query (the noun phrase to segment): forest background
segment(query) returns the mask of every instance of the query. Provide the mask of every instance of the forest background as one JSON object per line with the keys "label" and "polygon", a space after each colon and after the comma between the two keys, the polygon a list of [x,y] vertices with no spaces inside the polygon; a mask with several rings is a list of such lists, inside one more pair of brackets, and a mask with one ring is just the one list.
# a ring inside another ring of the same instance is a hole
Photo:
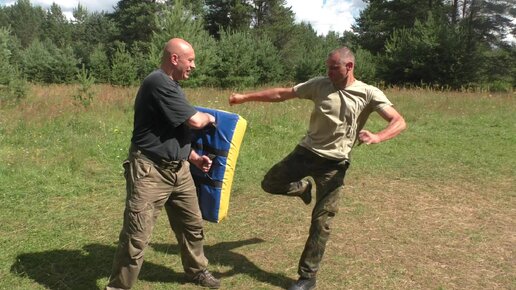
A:
{"label": "forest background", "polygon": [[[353,150],[352,169],[346,175],[346,187],[318,279],[318,289],[479,289],[516,289],[516,205],[516,155],[515,43],[514,32],[515,7],[510,1],[434,1],[384,0],[369,1],[350,31],[329,32],[326,36],[318,35],[308,23],[295,23],[293,14],[283,1],[119,1],[112,13],[90,12],[78,5],[70,21],[56,4],[45,10],[26,0],[20,0],[9,6],[0,6],[0,209],[0,289],[89,289],[103,289],[108,279],[122,218],[125,195],[122,167],[132,129],[134,99],[140,80],[157,66],[163,43],[172,36],[186,37],[197,50],[197,69],[183,86],[191,104],[230,111],[242,116],[249,122],[238,160],[228,216],[222,223],[205,223],[206,236],[205,251],[210,260],[210,270],[223,281],[224,289],[286,289],[297,277],[297,261],[304,245],[312,208],[295,199],[269,196],[258,185],[270,166],[289,153],[306,130],[312,102],[252,103],[229,107],[227,97],[236,89],[291,84],[325,72],[324,63],[328,51],[345,44],[357,52],[357,78],[381,87],[409,124],[409,129],[394,140],[375,146],[359,146]],[[136,289],[197,289],[183,281],[183,270],[174,238],[163,215],[158,221]],[[374,132],[384,127],[385,121],[374,113],[366,126]]]}
{"label": "forest background", "polygon": [[157,67],[164,42],[173,36],[186,38],[196,48],[198,69],[184,87],[203,87],[238,88],[299,82],[325,73],[324,61],[328,51],[345,44],[356,52],[357,61],[356,74],[359,79],[379,86],[428,87],[441,89],[466,90],[512,91],[516,84],[515,6],[509,0],[441,0],[419,1],[414,0],[368,1],[350,31],[331,31],[319,36],[309,23],[296,23],[294,13],[284,0],[178,0],[174,1],[138,0],[120,0],[111,12],[90,12],[80,4],[74,9],[72,20],[65,17],[60,6],[54,3],[47,9],[32,5],[29,0],[18,0],[13,5],[0,7],[0,99],[20,99],[27,94],[28,83],[81,83],[85,91],[92,83],[105,83],[125,86],[136,85],[144,76]]}

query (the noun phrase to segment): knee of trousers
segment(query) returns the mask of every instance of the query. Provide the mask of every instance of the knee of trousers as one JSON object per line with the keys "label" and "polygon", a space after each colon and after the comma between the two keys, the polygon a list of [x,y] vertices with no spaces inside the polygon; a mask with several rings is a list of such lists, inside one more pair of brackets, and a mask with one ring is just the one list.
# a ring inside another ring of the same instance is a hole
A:
{"label": "knee of trousers", "polygon": [[285,187],[284,189],[283,186],[284,185],[280,185],[266,178],[264,178],[261,183],[261,188],[266,192],[272,194],[283,194],[283,191],[286,191]]}
{"label": "knee of trousers", "polygon": [[263,179],[261,183],[261,188],[266,192],[270,193],[272,192],[272,188],[269,183],[266,179]]}
{"label": "knee of trousers", "polygon": [[331,223],[338,211],[338,208],[333,208],[330,210],[324,209],[317,212],[314,211],[314,214],[311,221],[311,230],[318,232],[323,233],[329,234],[331,231]]}
{"label": "knee of trousers", "polygon": [[136,212],[127,211],[125,223],[122,231],[120,235],[120,241],[121,245],[125,250],[127,255],[132,259],[136,260],[143,257],[143,253],[151,238],[153,228],[152,217],[152,211]]}
{"label": "knee of trousers", "polygon": [[199,241],[204,239],[204,231],[203,226],[202,224],[196,225],[198,224],[184,224],[182,228],[182,231],[185,238],[189,241]]}
{"label": "knee of trousers", "polygon": [[119,254],[126,257],[126,259],[134,260],[138,260],[143,258],[144,251],[148,243],[145,239],[142,239],[134,236],[128,235],[124,235],[126,236],[121,236],[120,241],[119,250]]}

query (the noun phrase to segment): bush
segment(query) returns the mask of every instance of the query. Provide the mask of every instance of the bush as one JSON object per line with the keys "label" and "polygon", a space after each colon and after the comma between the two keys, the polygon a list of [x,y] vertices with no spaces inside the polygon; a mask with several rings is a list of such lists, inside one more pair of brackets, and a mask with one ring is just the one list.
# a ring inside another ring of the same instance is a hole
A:
{"label": "bush", "polygon": [[75,57],[72,49],[70,46],[60,49],[51,42],[49,41],[41,42],[36,40],[26,49],[22,52],[22,70],[25,77],[31,81],[43,83],[70,83],[74,81],[77,70],[77,66],[79,62]]}
{"label": "bush", "polygon": [[75,103],[85,108],[89,107],[93,101],[94,93],[92,90],[92,87],[95,82],[95,78],[91,75],[89,71],[85,69],[84,64],[81,69],[76,76],[80,86],[77,90],[76,94],[73,95],[73,99],[77,102]]}
{"label": "bush", "polygon": [[97,82],[104,83],[109,83],[110,79],[110,69],[109,60],[103,45],[98,45],[93,51],[90,57],[90,66],[91,64],[90,73],[92,77],[94,77]]}
{"label": "bush", "polygon": [[123,43],[119,43],[115,53],[112,61],[111,74],[111,83],[115,85],[119,85],[128,86],[135,84],[137,76],[136,66],[134,61],[130,53],[125,49],[125,45]]}
{"label": "bush", "polygon": [[28,90],[27,84],[25,80],[21,78],[19,71],[15,65],[13,65],[11,48],[16,41],[15,37],[10,35],[10,30],[7,28],[0,28],[0,71],[2,72],[0,75],[0,100],[8,100],[15,99],[17,100],[25,97]]}

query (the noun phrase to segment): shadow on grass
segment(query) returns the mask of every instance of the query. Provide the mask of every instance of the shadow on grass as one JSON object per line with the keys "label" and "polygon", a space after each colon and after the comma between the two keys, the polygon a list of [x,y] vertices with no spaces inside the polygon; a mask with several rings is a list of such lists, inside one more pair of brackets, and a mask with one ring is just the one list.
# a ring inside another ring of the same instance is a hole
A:
{"label": "shadow on grass", "polygon": [[[245,256],[239,253],[231,251],[242,246],[264,242],[264,240],[258,238],[248,239],[248,240],[228,242],[224,242],[211,246],[205,246],[204,248],[206,255],[209,260],[211,265],[219,264],[225,266],[233,268],[225,273],[215,273],[215,277],[228,277],[239,274],[244,274],[255,279],[255,280],[282,288],[285,288],[294,282],[295,280],[278,273],[270,273],[263,270],[257,266]],[[179,249],[177,245],[161,244],[153,244],[152,247],[157,251],[168,253],[169,252],[174,252],[178,253]]]}
{"label": "shadow on grass", "polygon": [[[112,261],[116,247],[97,244],[86,245],[82,250],[56,250],[32,253],[26,253],[18,255],[16,261],[11,267],[11,273],[32,280],[46,288],[54,290],[69,289],[87,290],[98,289],[97,279],[109,277]],[[223,273],[214,273],[216,277],[227,277],[238,274],[244,274],[263,282],[282,287],[292,282],[289,278],[279,274],[267,273],[259,268],[243,255],[230,251],[238,247],[264,241],[260,239],[250,239],[242,241],[220,243],[212,246],[205,246],[206,255],[210,260],[210,264],[218,264],[232,266],[233,270]],[[139,276],[139,280],[169,283],[186,283],[182,272],[178,273],[169,268],[145,261]],[[178,245],[160,244],[150,244],[156,251],[178,254]]]}

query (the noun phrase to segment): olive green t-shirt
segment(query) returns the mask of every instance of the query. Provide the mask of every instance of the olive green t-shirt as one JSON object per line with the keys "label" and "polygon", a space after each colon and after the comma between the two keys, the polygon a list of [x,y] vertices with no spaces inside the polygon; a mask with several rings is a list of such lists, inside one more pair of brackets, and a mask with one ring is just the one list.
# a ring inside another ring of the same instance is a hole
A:
{"label": "olive green t-shirt", "polygon": [[350,152],[358,136],[359,131],[363,128],[369,116],[372,112],[380,109],[385,106],[392,106],[392,104],[380,89],[357,80],[343,90],[336,89],[328,77],[317,77],[295,86],[294,90],[300,99],[309,99],[314,102],[314,106],[310,119],[309,127],[307,133],[299,144],[304,147],[323,157],[336,160],[349,159]]}

